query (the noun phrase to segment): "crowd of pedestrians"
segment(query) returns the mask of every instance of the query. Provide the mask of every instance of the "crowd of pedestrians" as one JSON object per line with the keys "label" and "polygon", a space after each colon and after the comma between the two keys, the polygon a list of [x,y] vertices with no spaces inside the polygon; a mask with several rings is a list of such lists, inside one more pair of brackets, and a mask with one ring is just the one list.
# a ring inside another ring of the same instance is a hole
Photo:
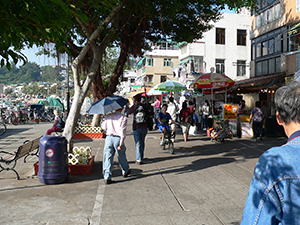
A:
{"label": "crowd of pedestrians", "polygon": [[[276,118],[279,125],[283,126],[285,132],[288,138],[288,142],[284,145],[280,147],[274,147],[262,154],[255,168],[247,199],[241,224],[299,224],[300,218],[299,210],[300,208],[300,197],[299,193],[300,187],[300,170],[298,165],[300,156],[300,83],[295,81],[278,89],[275,94],[274,102],[276,109]],[[103,157],[103,174],[106,185],[111,183],[113,159],[115,153],[117,154],[123,177],[127,177],[131,172],[126,157],[126,149],[124,142],[126,136],[127,118],[122,112],[122,108],[106,116],[102,126],[107,135],[105,142]],[[176,104],[173,97],[169,97],[168,103],[161,103],[158,98],[152,106],[155,122],[155,129],[159,129],[162,133],[162,143],[166,137],[168,129],[174,142],[176,134],[176,122],[180,121],[183,135],[184,141],[188,141],[189,128],[196,123],[194,116],[196,107],[193,101],[183,101],[180,107]],[[136,164],[143,164],[145,145],[145,139],[149,128],[144,116],[149,114],[146,105],[141,102],[141,97],[137,94],[133,99],[133,105],[127,109],[128,116],[133,114],[133,123],[132,127],[135,144],[136,158]],[[265,114],[260,101],[257,101],[250,114],[250,120],[253,125],[254,140],[256,141],[258,137],[262,140],[262,127]],[[202,107],[201,105],[203,120],[203,129],[208,128],[207,119],[209,115],[214,109],[214,101],[210,105],[207,99]],[[245,101],[241,101],[238,107],[238,115],[244,114]]]}

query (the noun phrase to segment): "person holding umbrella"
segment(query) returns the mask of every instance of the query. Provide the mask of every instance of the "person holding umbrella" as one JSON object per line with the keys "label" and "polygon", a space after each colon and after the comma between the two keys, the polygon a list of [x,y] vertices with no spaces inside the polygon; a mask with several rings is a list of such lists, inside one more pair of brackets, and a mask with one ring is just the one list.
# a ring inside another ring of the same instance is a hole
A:
{"label": "person holding umbrella", "polygon": [[118,159],[122,172],[124,178],[128,176],[131,172],[126,156],[126,148],[124,144],[124,141],[126,137],[127,117],[121,113],[122,110],[125,105],[128,104],[128,100],[120,96],[115,95],[100,99],[92,104],[90,106],[87,110],[87,114],[107,114],[104,120],[101,125],[102,129],[106,131],[106,136],[103,154],[103,175],[105,184],[112,184],[112,175],[113,161],[115,153],[117,153]]}
{"label": "person holding umbrella", "polygon": [[112,175],[113,161],[115,153],[117,154],[120,167],[121,167],[122,173],[124,178],[128,176],[131,172],[131,169],[129,169],[129,165],[126,156],[126,148],[124,144],[124,141],[126,137],[127,117],[121,113],[123,108],[119,108],[113,113],[107,115],[101,125],[102,129],[106,130],[106,136],[104,149],[103,154],[103,176],[106,185],[112,183],[112,178],[111,180]]}

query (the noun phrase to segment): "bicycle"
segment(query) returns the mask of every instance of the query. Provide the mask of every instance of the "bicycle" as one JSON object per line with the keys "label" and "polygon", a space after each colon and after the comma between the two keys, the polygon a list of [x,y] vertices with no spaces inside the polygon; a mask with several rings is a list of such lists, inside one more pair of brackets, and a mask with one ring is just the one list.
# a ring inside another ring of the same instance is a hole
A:
{"label": "bicycle", "polygon": [[[167,129],[167,132],[166,132],[164,141],[162,145],[161,145],[163,150],[166,150],[166,146],[167,148],[171,154],[174,154],[174,144],[171,139],[171,130],[169,129]],[[162,137],[160,137],[160,140],[162,140]]]}
{"label": "bicycle", "polygon": [[6,110],[3,114],[3,111],[1,111],[1,115],[2,123],[6,124],[10,124],[17,125],[19,121],[19,120],[15,114],[16,113],[12,110]]}
{"label": "bicycle", "polygon": [[4,134],[4,132],[5,134],[7,129],[5,124],[4,123],[4,122],[1,121],[0,124],[0,136]]}

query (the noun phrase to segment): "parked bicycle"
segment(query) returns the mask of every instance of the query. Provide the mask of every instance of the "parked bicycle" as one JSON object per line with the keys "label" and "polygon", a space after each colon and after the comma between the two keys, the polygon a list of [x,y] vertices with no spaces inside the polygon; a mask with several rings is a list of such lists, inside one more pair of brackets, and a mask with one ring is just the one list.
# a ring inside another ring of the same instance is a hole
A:
{"label": "parked bicycle", "polygon": [[14,110],[6,108],[2,108],[1,111],[1,119],[4,124],[10,124],[17,125],[18,123],[18,119],[14,111]]}
{"label": "parked bicycle", "polygon": [[5,133],[7,129],[5,124],[3,123],[5,122],[0,121],[0,136],[4,134]]}

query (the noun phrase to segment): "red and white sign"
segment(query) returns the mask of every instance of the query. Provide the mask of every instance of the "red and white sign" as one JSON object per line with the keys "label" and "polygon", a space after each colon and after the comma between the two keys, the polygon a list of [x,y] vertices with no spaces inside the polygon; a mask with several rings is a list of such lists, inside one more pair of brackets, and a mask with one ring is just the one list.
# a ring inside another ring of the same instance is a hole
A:
{"label": "red and white sign", "polygon": [[49,148],[50,149],[46,149],[45,154],[46,156],[50,158],[54,155],[54,151],[53,150]]}

